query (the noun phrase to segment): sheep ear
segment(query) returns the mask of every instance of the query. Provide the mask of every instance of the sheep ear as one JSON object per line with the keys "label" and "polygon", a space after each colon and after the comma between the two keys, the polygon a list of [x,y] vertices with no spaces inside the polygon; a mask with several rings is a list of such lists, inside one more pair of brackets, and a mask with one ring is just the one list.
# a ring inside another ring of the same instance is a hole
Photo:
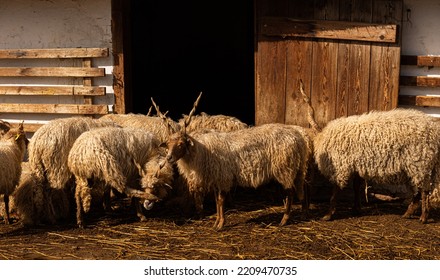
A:
{"label": "sheep ear", "polygon": [[23,121],[19,124],[18,128],[18,132],[15,136],[14,140],[17,141],[20,137],[20,136],[24,135],[24,130],[23,125],[24,121]]}

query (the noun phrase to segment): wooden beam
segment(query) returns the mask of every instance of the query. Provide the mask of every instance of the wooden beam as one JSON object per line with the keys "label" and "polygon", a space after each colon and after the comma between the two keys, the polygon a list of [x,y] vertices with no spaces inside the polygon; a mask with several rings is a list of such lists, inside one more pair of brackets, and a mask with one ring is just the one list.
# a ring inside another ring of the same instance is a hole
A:
{"label": "wooden beam", "polygon": [[399,105],[421,106],[434,107],[440,107],[440,96],[417,96],[399,95]]}
{"label": "wooden beam", "polygon": [[4,49],[0,50],[0,59],[27,59],[50,58],[89,58],[108,57],[109,53],[108,48],[62,48],[58,49]]}
{"label": "wooden beam", "polygon": [[95,96],[102,96],[106,94],[106,87],[90,86],[0,86],[0,95],[58,95],[62,96],[64,95]]}
{"label": "wooden beam", "polygon": [[417,56],[415,55],[402,55],[401,58],[401,65],[413,65],[421,67],[440,67],[440,55],[432,55],[434,56],[426,55]]}
{"label": "wooden beam", "polygon": [[379,24],[355,22],[334,21],[320,20],[301,20],[283,17],[262,17],[260,20],[260,34],[267,36],[288,37],[324,38],[328,39],[351,40],[375,42],[379,42],[396,43],[397,33],[397,24]]}
{"label": "wooden beam", "polygon": [[102,115],[108,113],[108,109],[107,105],[90,105],[68,104],[12,104],[0,103],[0,113],[36,113],[59,114],[67,114],[96,115]]}
{"label": "wooden beam", "polygon": [[416,76],[400,76],[400,80],[399,84],[402,86],[411,86],[430,87],[440,87],[440,77],[417,76]]}
{"label": "wooden beam", "polygon": [[0,77],[101,77],[105,76],[105,68],[69,67],[0,67]]}

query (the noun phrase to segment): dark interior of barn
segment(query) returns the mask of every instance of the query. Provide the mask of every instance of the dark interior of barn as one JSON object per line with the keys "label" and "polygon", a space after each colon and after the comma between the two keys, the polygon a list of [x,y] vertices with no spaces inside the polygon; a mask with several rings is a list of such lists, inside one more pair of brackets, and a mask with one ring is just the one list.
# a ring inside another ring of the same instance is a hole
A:
{"label": "dark interior of barn", "polygon": [[203,92],[197,112],[205,112],[209,114],[221,114],[234,116],[249,124],[254,124],[255,109],[254,100],[254,76],[253,1],[236,1],[232,0],[215,2],[198,0],[180,1],[170,1],[150,0],[146,1],[131,1],[131,83],[129,87],[132,92],[132,113],[146,113],[151,105],[152,96],[163,112],[169,111],[168,115],[177,120],[184,114],[188,114],[199,93]]}

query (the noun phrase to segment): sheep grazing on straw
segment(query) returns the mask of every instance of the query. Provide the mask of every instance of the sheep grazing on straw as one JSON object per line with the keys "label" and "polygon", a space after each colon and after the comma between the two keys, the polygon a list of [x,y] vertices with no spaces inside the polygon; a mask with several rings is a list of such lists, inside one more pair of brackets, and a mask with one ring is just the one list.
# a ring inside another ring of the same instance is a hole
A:
{"label": "sheep grazing on straw", "polygon": [[224,211],[224,202],[226,195],[235,184],[245,187],[257,187],[269,182],[276,181],[280,183],[287,192],[284,215],[279,225],[285,225],[289,218],[294,191],[302,201],[303,197],[303,186],[309,155],[309,148],[300,127],[280,124],[268,124],[231,132],[187,133],[185,129],[190,123],[193,114],[201,96],[200,94],[194,105],[193,109],[187,117],[182,130],[172,134],[166,144],[168,149],[167,157],[168,163],[176,163],[180,174],[186,179],[190,191],[194,196],[197,205],[201,205],[204,195],[209,192],[214,192],[217,208],[217,217],[213,227],[218,230],[222,229],[225,222]]}
{"label": "sheep grazing on straw", "polygon": [[5,206],[4,209],[4,218],[5,224],[10,224],[9,205],[9,198],[13,193],[19,183],[22,171],[22,163],[25,154],[28,141],[23,128],[23,123],[20,123],[18,129],[10,129],[0,138],[0,194],[3,194],[3,198]]}
{"label": "sheep grazing on straw", "polygon": [[[68,168],[74,175],[76,183],[75,193],[75,197],[77,209],[77,223],[79,227],[84,227],[83,212],[88,213],[91,203],[91,189],[95,186],[90,186],[88,182],[91,179],[98,182],[104,182],[99,186],[111,187],[115,189],[119,192],[141,200],[136,206],[138,216],[143,220],[146,219],[140,211],[139,203],[143,204],[144,208],[148,210],[152,208],[153,203],[161,199],[154,192],[155,186],[149,185],[163,182],[168,183],[167,179],[147,179],[141,177],[150,176],[156,177],[165,176],[170,172],[161,172],[157,168],[153,171],[148,170],[148,161],[153,160],[159,155],[159,142],[153,133],[140,129],[125,127],[127,128],[104,128],[92,130],[84,133],[77,139],[71,149],[68,158]],[[147,184],[141,186],[138,184],[141,178],[141,182]]]}

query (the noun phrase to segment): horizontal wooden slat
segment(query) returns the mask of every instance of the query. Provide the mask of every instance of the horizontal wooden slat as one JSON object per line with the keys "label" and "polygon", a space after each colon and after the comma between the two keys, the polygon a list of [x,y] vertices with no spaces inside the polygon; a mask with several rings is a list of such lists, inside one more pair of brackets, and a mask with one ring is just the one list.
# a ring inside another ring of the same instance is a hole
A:
{"label": "horizontal wooden slat", "polygon": [[440,107],[440,96],[415,96],[399,95],[398,101],[399,105],[421,106],[436,107]]}
{"label": "horizontal wooden slat", "polygon": [[93,58],[106,57],[110,54],[108,48],[62,48],[58,49],[0,49],[0,59],[10,59],[25,58],[29,59],[46,58]]}
{"label": "horizontal wooden slat", "polygon": [[105,68],[64,67],[4,67],[0,67],[0,77],[101,77],[105,76]]}
{"label": "horizontal wooden slat", "polygon": [[431,56],[425,55],[418,56],[412,55],[402,55],[401,58],[401,65],[413,65],[421,67],[440,67],[440,55]]}
{"label": "horizontal wooden slat", "polygon": [[68,95],[91,96],[102,96],[106,94],[106,87],[90,86],[0,86],[0,95]]}
{"label": "horizontal wooden slat", "polygon": [[330,39],[351,40],[394,43],[396,42],[397,32],[397,25],[393,24],[378,24],[354,22],[315,20],[303,20],[281,17],[261,17],[260,34],[268,36],[291,37],[324,38]]}
{"label": "horizontal wooden slat", "polygon": [[418,76],[400,76],[400,82],[399,82],[401,86],[411,86],[430,87],[440,87],[440,77],[436,77]]}
{"label": "horizontal wooden slat", "polygon": [[89,105],[67,104],[10,104],[0,103],[0,113],[36,113],[59,114],[81,114],[85,115],[96,114],[108,114],[108,109],[107,105]]}

